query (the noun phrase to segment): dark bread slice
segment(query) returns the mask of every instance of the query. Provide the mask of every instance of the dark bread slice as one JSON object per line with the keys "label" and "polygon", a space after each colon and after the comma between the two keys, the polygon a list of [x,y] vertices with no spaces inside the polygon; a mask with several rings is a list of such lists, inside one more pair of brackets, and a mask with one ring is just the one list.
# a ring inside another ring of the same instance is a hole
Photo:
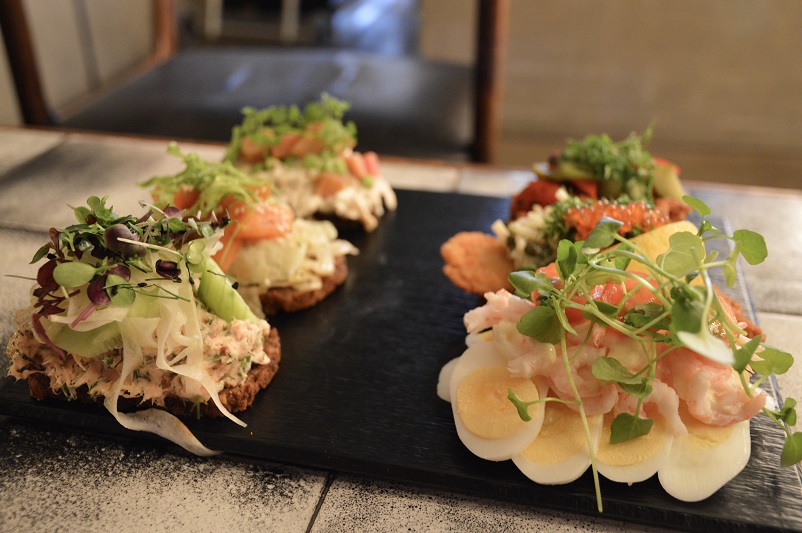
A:
{"label": "dark bread slice", "polygon": [[343,284],[348,274],[347,262],[345,256],[338,256],[335,260],[335,268],[332,274],[322,278],[322,285],[319,289],[308,291],[301,291],[290,288],[271,288],[259,296],[266,316],[271,316],[281,312],[296,312],[313,306],[328,296],[339,286]]}
{"label": "dark bread slice", "polygon": [[[220,402],[232,413],[245,410],[252,404],[257,393],[268,386],[278,371],[281,354],[280,338],[276,328],[271,328],[270,333],[265,342],[265,350],[271,361],[264,365],[253,365],[245,382],[235,387],[225,387],[219,394]],[[198,404],[176,396],[166,396],[164,409],[177,416],[212,417],[224,416],[212,401],[202,404]],[[51,389],[49,378],[43,373],[34,373],[27,377],[31,397],[39,401],[51,398],[62,400],[70,400],[66,396]],[[143,402],[136,398],[119,397],[118,408],[122,413],[156,406],[151,401]],[[90,395],[87,386],[83,385],[76,390],[77,400],[86,404],[103,404],[104,397]],[[9,357],[19,336],[33,333],[19,331],[14,334],[8,347]]]}
{"label": "dark bread slice", "polygon": [[360,220],[343,218],[333,214],[317,212],[312,216],[316,220],[331,222],[338,231],[339,234],[363,234],[366,232],[364,224]]}

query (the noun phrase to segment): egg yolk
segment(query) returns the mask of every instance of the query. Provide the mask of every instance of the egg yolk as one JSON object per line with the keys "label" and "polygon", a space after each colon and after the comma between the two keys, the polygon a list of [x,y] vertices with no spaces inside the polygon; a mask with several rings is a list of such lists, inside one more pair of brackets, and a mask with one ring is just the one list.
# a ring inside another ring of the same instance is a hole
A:
{"label": "egg yolk", "polygon": [[537,437],[521,454],[525,459],[537,464],[559,464],[576,454],[587,442],[581,418],[577,413],[562,403],[554,402],[548,402],[546,406],[543,424]]}
{"label": "egg yolk", "polygon": [[717,447],[730,438],[735,426],[714,426],[706,424],[695,419],[688,413],[686,405],[682,402],[679,412],[680,416],[688,431],[686,441],[686,445],[704,449]]}
{"label": "egg yolk", "polygon": [[536,385],[529,379],[510,376],[505,368],[494,367],[476,370],[462,380],[457,389],[456,407],[465,428],[476,436],[487,439],[500,439],[511,436],[521,430],[527,423],[521,419],[514,405],[508,399],[508,388],[512,388],[523,401],[534,401],[540,398]]}

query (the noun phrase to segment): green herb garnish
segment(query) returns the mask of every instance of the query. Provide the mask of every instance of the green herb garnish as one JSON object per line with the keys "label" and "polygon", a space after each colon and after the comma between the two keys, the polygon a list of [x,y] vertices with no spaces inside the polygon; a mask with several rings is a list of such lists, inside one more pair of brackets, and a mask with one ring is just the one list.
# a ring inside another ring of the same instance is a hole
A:
{"label": "green herb garnish", "polygon": [[[193,214],[200,213],[203,218],[219,209],[224,199],[244,201],[249,206],[263,201],[259,192],[266,196],[273,188],[271,184],[263,179],[244,172],[228,161],[220,163],[210,162],[193,153],[183,153],[174,141],[168,146],[167,153],[182,158],[186,168],[174,175],[154,177],[140,184],[143,188],[148,188],[155,201],[162,207],[169,205],[178,205],[188,213]],[[178,196],[196,194],[192,202]]]}
{"label": "green herb garnish", "polygon": [[652,190],[654,177],[654,164],[651,156],[645,148],[651,138],[651,126],[641,135],[633,133],[623,141],[615,142],[606,134],[586,136],[583,140],[570,140],[556,159],[557,168],[554,173],[558,177],[561,172],[561,165],[568,165],[572,172],[600,182],[600,193],[603,198],[617,199],[624,194],[633,199],[646,199],[653,202]]}
{"label": "green herb garnish", "polygon": [[[352,147],[356,144],[356,126],[352,121],[344,122],[343,118],[350,105],[345,102],[324,94],[319,102],[310,103],[302,110],[297,106],[275,106],[260,110],[248,107],[243,109],[243,122],[232,129],[232,137],[225,154],[225,162],[238,163],[243,143],[246,139],[265,150],[264,161],[254,165],[258,168],[269,168],[280,160],[286,164],[294,164],[319,170],[344,171],[343,164],[338,156],[345,149]],[[270,149],[281,144],[287,135],[297,135],[318,141],[322,144],[320,152],[313,155],[308,155],[299,160],[291,156],[274,157],[269,154]]]}

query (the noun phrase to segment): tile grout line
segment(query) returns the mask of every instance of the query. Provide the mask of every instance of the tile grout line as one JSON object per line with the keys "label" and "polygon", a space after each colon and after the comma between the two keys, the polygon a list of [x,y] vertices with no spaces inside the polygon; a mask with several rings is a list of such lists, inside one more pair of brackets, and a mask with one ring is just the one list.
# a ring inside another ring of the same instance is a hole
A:
{"label": "tile grout line", "polygon": [[329,472],[326,479],[323,489],[311,516],[305,533],[311,533],[312,529],[321,509],[328,492],[336,476],[336,472]]}

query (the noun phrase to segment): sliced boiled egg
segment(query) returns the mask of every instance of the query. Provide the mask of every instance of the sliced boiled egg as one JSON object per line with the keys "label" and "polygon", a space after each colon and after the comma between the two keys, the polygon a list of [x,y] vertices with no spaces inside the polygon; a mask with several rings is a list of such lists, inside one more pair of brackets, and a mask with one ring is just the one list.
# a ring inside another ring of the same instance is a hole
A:
{"label": "sliced boiled egg", "polygon": [[438,377],[437,388],[437,393],[438,397],[447,402],[451,402],[450,389],[450,382],[453,369],[460,358],[454,358],[447,363],[442,367]]}
{"label": "sliced boiled egg", "polygon": [[686,415],[681,410],[680,414],[688,430],[688,434],[675,437],[671,452],[659,470],[658,477],[663,489],[673,497],[686,502],[695,502],[707,498],[740,473],[747,463],[751,452],[751,443],[748,420],[725,427],[710,426],[697,421]]}
{"label": "sliced boiled egg", "polygon": [[[537,437],[519,454],[512,457],[514,463],[525,476],[540,484],[563,484],[571,482],[580,477],[591,464],[587,435],[580,414],[563,403],[554,401],[546,402],[543,424]],[[591,444],[596,449],[602,425],[603,415],[588,418]]]}
{"label": "sliced boiled egg", "polygon": [[449,391],[455,424],[459,438],[470,451],[481,458],[494,461],[506,460],[520,452],[534,440],[540,430],[543,419],[543,402],[531,405],[528,411],[533,420],[527,422],[521,419],[516,408],[508,398],[508,389],[512,388],[520,399],[527,402],[538,400],[546,395],[546,387],[543,382],[521,377],[512,376],[507,369],[505,360],[493,342],[477,343],[467,349],[452,368]]}
{"label": "sliced boiled egg", "polygon": [[596,456],[597,469],[599,474],[612,481],[630,484],[646,480],[658,472],[665,461],[672,447],[673,434],[668,427],[657,418],[648,434],[626,441],[610,445],[611,424],[615,416],[609,412],[604,418]]}

